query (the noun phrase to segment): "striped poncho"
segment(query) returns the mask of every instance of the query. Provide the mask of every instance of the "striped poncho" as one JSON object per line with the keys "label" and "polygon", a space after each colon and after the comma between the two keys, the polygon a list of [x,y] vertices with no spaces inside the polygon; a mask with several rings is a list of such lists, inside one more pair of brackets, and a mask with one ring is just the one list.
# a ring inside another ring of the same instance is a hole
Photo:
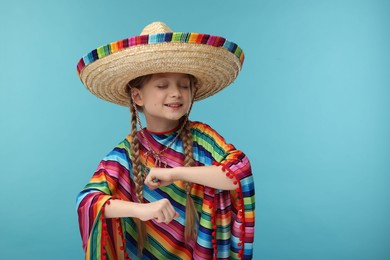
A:
{"label": "striped poncho", "polygon": [[[144,193],[145,203],[167,198],[181,217],[172,220],[169,224],[161,223],[151,220],[146,222],[147,240],[141,257],[137,253],[137,232],[135,223],[132,218],[104,219],[104,206],[111,198],[137,202],[133,178],[130,148],[131,142],[130,134],[110,152],[100,163],[90,181],[80,193],[77,198],[77,204],[80,230],[84,249],[86,254],[85,259],[251,259],[253,250],[255,201],[254,196],[254,184],[249,161],[246,156],[232,145],[227,143],[218,133],[207,125],[197,122],[191,122],[191,130],[193,142],[193,156],[197,166],[221,165],[227,176],[237,183],[237,189],[232,191],[220,190],[197,184],[193,184],[191,192],[199,217],[197,237],[194,241],[185,244],[184,233],[186,197],[185,187],[182,181],[177,181],[167,186],[154,190],[150,190],[144,185]],[[167,167],[175,167],[184,165],[184,154],[182,142],[179,137],[164,153],[164,157]],[[166,133],[152,133],[145,130],[145,135],[152,149],[159,152],[174,139],[178,131],[173,131]],[[139,134],[141,162],[145,165],[146,142]]]}

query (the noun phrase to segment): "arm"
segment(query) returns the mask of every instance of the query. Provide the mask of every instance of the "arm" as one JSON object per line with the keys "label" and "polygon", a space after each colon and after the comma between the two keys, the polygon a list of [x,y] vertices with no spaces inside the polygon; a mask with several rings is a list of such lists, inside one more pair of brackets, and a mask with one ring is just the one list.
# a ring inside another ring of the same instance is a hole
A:
{"label": "arm", "polygon": [[[232,179],[227,176],[220,166],[198,166],[196,167],[186,167],[164,168],[152,168],[146,178],[145,183],[150,189],[155,189],[164,186],[168,185],[173,182],[179,180],[186,181],[206,186],[217,189],[228,190],[233,190],[237,188],[237,182],[235,185]],[[152,181],[156,179],[159,181]]]}
{"label": "arm", "polygon": [[174,209],[172,205],[168,199],[162,199],[155,202],[147,203],[138,203],[127,201],[112,199],[107,204],[105,208],[105,217],[108,218],[129,217],[133,217],[138,218],[143,221],[154,219],[158,222],[163,222],[168,223],[174,218],[180,217],[179,215]]}

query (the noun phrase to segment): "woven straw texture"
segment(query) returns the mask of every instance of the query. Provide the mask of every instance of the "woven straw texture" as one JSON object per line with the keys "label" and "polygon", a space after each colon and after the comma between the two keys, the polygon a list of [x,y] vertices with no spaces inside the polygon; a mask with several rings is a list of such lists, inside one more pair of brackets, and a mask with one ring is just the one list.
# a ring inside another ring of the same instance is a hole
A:
{"label": "woven straw texture", "polygon": [[137,77],[149,74],[170,72],[191,74],[198,79],[196,100],[201,100],[214,94],[231,84],[235,79],[241,69],[244,58],[244,54],[239,46],[221,37],[204,34],[192,33],[173,33],[164,23],[156,22],[145,27],[140,36],[136,36],[116,42],[97,48],[82,58],[76,66],[81,80],[90,92],[102,99],[124,106],[130,106],[129,97],[125,89],[128,82]]}

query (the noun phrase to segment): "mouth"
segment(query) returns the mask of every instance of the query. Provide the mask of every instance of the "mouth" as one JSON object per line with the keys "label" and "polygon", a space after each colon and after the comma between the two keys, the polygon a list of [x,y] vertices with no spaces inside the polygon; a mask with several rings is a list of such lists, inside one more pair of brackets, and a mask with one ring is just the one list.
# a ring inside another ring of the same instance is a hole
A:
{"label": "mouth", "polygon": [[179,103],[167,103],[169,104],[165,104],[163,105],[171,108],[178,108],[183,106],[183,104]]}

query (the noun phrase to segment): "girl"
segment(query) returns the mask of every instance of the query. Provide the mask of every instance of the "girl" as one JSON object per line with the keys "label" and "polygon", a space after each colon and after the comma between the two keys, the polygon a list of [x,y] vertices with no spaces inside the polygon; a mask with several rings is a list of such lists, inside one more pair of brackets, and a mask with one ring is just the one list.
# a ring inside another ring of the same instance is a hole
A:
{"label": "girl", "polygon": [[[212,95],[229,85],[237,76],[243,61],[243,52],[237,45],[221,37],[203,34],[172,32],[164,23],[156,22],[145,27],[141,35],[118,41],[94,50],[79,61],[77,68],[83,84],[95,95],[111,102],[130,107],[132,132],[102,160],[90,181],[77,197],[77,204],[80,230],[86,259],[252,259],[254,231],[254,185],[249,161],[245,155],[223,139],[219,134],[208,125],[198,122],[191,122],[188,118],[193,102]],[[146,124],[144,129],[138,113],[144,113]]]}

